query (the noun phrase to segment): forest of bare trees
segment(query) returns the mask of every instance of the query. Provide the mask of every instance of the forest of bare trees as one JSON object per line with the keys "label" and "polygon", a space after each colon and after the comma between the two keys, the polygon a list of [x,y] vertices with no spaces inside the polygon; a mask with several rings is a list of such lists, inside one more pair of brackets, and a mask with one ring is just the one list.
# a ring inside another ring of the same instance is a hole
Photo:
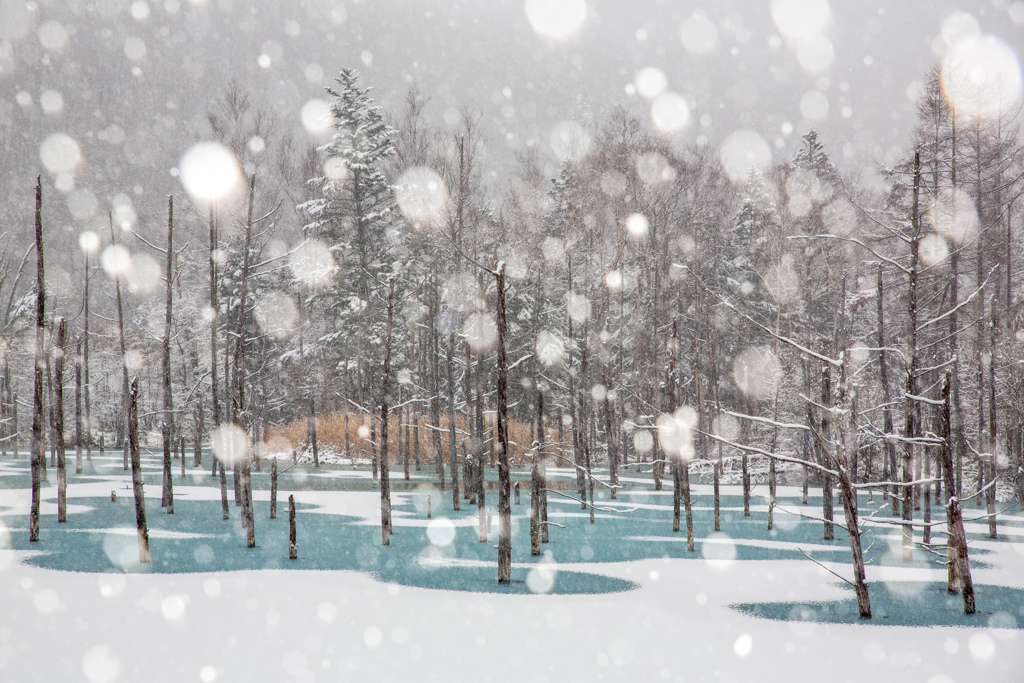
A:
{"label": "forest of bare trees", "polygon": [[[76,448],[76,474],[97,450],[123,449],[125,469],[138,467],[139,441],[163,452],[162,508],[173,513],[174,459],[193,447],[194,463],[220,478],[225,517],[232,501],[240,507],[249,547],[256,545],[251,476],[270,455],[322,463],[365,458],[380,483],[383,544],[391,532],[390,477],[431,471],[457,511],[466,500],[480,506],[481,540],[486,540],[484,468],[498,466],[499,582],[510,576],[510,467],[530,464],[535,495],[545,490],[544,469],[565,466],[576,472],[575,498],[593,516],[595,486],[615,495],[626,475],[673,488],[676,531],[684,526],[693,550],[690,482],[740,484],[747,516],[753,486],[768,486],[770,526],[777,515],[774,490],[783,483],[822,490],[823,509],[799,511],[821,522],[826,540],[837,526],[848,531],[860,614],[871,616],[861,540],[858,490],[880,498],[903,528],[904,557],[921,548],[949,557],[950,590],[962,591],[967,612],[974,609],[962,515],[980,507],[995,538],[1001,508],[1024,500],[1020,236],[1024,171],[1017,110],[981,113],[958,105],[935,70],[922,91],[915,130],[901,157],[871,182],[839,171],[828,151],[841,143],[808,131],[795,158],[735,169],[713,145],[677,146],[625,110],[614,111],[588,130],[574,128],[560,139],[556,172],[533,150],[519,155],[511,178],[494,180],[476,115],[467,109],[456,128],[434,126],[430,97],[413,86],[401,111],[382,112],[355,70],[343,70],[329,91],[331,125],[317,147],[296,140],[239,85],[231,85],[209,112],[209,140],[188,152],[179,169],[186,193],[168,182],[167,216],[135,216],[128,205],[112,205],[107,233],[59,234],[43,178],[32,206],[9,218],[0,256],[3,354],[0,437],[4,454],[32,451],[34,536],[38,537],[38,496],[49,458],[64,482],[64,447]],[[947,506],[948,538],[933,533],[932,502]],[[548,537],[546,506],[535,501],[533,535]],[[56,277],[44,270],[44,254],[59,264]],[[843,519],[834,518],[834,491],[839,495]]]}

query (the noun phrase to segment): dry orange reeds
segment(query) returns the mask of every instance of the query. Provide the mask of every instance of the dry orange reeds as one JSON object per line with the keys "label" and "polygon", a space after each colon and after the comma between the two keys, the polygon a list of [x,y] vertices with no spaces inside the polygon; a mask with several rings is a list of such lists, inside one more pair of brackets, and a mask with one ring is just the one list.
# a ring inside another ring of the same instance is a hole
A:
{"label": "dry orange reeds", "polygon": [[[347,443],[353,457],[370,457],[372,449],[371,438],[379,443],[379,419],[375,430],[371,430],[371,418],[364,413],[348,412],[346,443],[346,412],[335,412],[317,417],[316,427],[318,447],[329,448],[338,454],[345,453]],[[305,419],[298,419],[283,427],[272,430],[270,443],[287,441],[288,447],[301,451],[307,449],[307,425]],[[404,416],[400,427],[395,415],[391,417],[389,427],[389,452],[393,461],[399,456],[399,428],[403,444],[406,437],[405,425],[409,425],[410,451],[410,461],[413,457],[416,434],[414,418]],[[510,456],[514,459],[520,459],[529,448],[531,441],[531,425],[527,422],[510,419],[509,424]],[[421,461],[428,466],[433,460],[431,422],[427,416],[420,415],[419,420],[419,444]],[[442,458],[446,463],[448,459],[448,420],[446,415],[442,414],[438,425]],[[467,420],[463,414],[457,414],[455,420],[457,442],[461,451],[463,441],[468,438]],[[486,416],[489,429],[485,434],[485,439],[491,439],[494,415],[490,413]],[[489,440],[486,446],[486,452],[490,453],[491,445]]]}

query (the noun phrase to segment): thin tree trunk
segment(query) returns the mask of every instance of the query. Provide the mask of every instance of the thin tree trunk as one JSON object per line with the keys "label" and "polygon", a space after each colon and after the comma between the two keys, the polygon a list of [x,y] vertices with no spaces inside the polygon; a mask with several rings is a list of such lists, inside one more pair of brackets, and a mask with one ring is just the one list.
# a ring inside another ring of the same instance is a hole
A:
{"label": "thin tree trunk", "polygon": [[486,518],[487,516],[485,486],[485,470],[483,432],[484,427],[482,391],[481,390],[481,374],[479,370],[476,377],[477,381],[475,408],[476,412],[475,437],[473,441],[474,457],[477,467],[477,474],[476,478],[479,534],[479,541],[483,543],[488,541],[489,525]]}
{"label": "thin tree trunk", "polygon": [[[823,533],[824,540],[834,540],[834,508],[833,487],[832,476],[822,471],[822,498],[824,526]],[[822,405],[830,405],[832,400],[831,393],[831,380],[829,366],[823,365],[822,370],[821,397]],[[825,441],[829,438],[830,421],[828,417],[827,411],[822,411],[820,434]],[[825,466],[828,456],[822,447],[821,452],[821,464]]]}
{"label": "thin tree trunk", "polygon": [[215,456],[214,461],[214,466],[219,468],[219,480],[221,493],[222,511],[222,519],[227,521],[230,517],[230,505],[227,490],[227,481],[226,474],[223,462],[219,462]]}
{"label": "thin tree trunk", "polygon": [[294,495],[289,495],[289,559],[294,560],[298,558],[298,551],[296,527],[296,517]]}
{"label": "thin tree trunk", "polygon": [[605,374],[606,386],[605,398],[603,402],[607,448],[607,453],[611,488],[610,491],[610,496],[613,500],[617,498],[617,490],[619,481],[618,472],[618,452],[616,435],[617,431],[613,422],[613,410],[608,395],[610,388],[610,377],[607,373]]}
{"label": "thin tree trunk", "polygon": [[720,524],[720,470],[721,466],[719,462],[713,462],[713,473],[714,479],[713,483],[714,503],[714,531],[721,531]]}
{"label": "thin tree trunk", "polygon": [[271,463],[271,477],[270,500],[270,519],[277,519],[277,505],[278,483],[278,471],[277,458],[273,457]]}
{"label": "thin tree trunk", "polygon": [[64,409],[63,394],[64,366],[66,339],[66,319],[61,316],[58,320],[53,362],[54,368],[54,388],[55,394],[54,417],[54,426],[55,448],[57,456],[58,510],[58,523],[67,522],[67,482],[66,459],[64,436]]}
{"label": "thin tree trunk", "polygon": [[[432,425],[431,434],[431,442],[433,450],[435,468],[439,488],[444,491],[445,485],[445,476],[439,431],[440,425],[440,408],[439,404],[440,384],[438,365],[439,345],[439,336],[436,324],[431,326],[428,341],[428,375],[430,382],[430,409]],[[436,277],[432,279],[431,312],[431,320],[436,319],[439,313],[438,308],[438,297]]]}
{"label": "thin tree trunk", "polygon": [[35,245],[37,256],[36,301],[36,337],[35,341],[33,423],[31,454],[31,497],[29,541],[39,542],[39,526],[41,470],[45,455],[43,412],[45,321],[45,287],[44,248],[42,230],[42,199],[41,178],[37,177],[35,213]]}
{"label": "thin tree trunk", "polygon": [[139,544],[139,563],[150,563],[151,559],[145,507],[145,499],[139,447],[137,400],[138,394],[138,379],[134,378],[130,385],[128,407],[128,438],[131,462],[132,479],[136,513],[137,533]]}
{"label": "thin tree trunk", "polygon": [[456,441],[454,363],[453,357],[455,341],[454,331],[449,336],[446,354],[446,371],[448,394],[448,407],[447,411],[448,423],[448,444],[449,464],[452,486],[452,492],[453,510],[460,511],[459,477],[458,472],[458,459]]}
{"label": "thin tree trunk", "polygon": [[903,487],[902,516],[904,522],[902,535],[903,541],[903,562],[913,561],[913,502],[914,492],[912,484],[913,476],[914,447],[911,440],[917,437],[916,408],[912,396],[916,395],[917,355],[917,285],[918,247],[920,239],[919,206],[920,178],[920,154],[916,152],[914,166],[912,221],[912,232],[910,248],[910,257],[908,297],[908,337],[907,346],[909,353],[904,405]]}
{"label": "thin tree trunk", "polygon": [[[958,497],[951,494],[946,505],[947,515],[947,526],[948,592],[952,594],[958,591],[962,594],[965,614],[974,614],[976,609],[974,593],[962,516]],[[950,406],[951,382],[951,373],[947,371],[943,388],[942,427],[943,444],[941,452],[944,465],[947,491],[953,491],[955,485],[952,463]]]}
{"label": "thin tree trunk", "polygon": [[[877,273],[877,296],[876,300],[877,326],[877,337],[879,372],[883,401],[883,428],[886,435],[893,435],[893,420],[890,405],[890,391],[888,373],[888,365],[885,353],[886,339],[884,323],[884,295],[882,271],[882,265],[879,263]],[[883,442],[885,480],[890,481],[897,475],[894,468],[895,462],[895,450],[891,438],[885,438]],[[892,490],[894,511],[896,504],[896,486]],[[888,496],[888,486],[885,490]]]}
{"label": "thin tree trunk", "polygon": [[535,440],[532,447],[531,462],[530,514],[529,520],[530,530],[530,545],[531,555],[536,556],[541,555],[540,544],[540,529],[541,525],[540,500],[540,478],[539,465],[541,445]]}
{"label": "thin tree trunk", "polygon": [[171,461],[173,438],[173,409],[171,371],[171,353],[170,348],[173,314],[173,255],[174,251],[173,230],[173,196],[168,196],[168,207],[166,274],[165,323],[164,337],[162,341],[163,399],[163,420],[162,429],[163,451],[163,482],[161,503],[167,510],[167,514],[174,514],[173,485],[171,469]]}
{"label": "thin tree trunk", "polygon": [[[394,276],[390,276],[388,286],[386,340],[383,367],[381,391],[381,436],[380,459],[381,464],[380,479],[381,513],[382,545],[389,546],[392,529],[390,487],[389,464],[389,435],[388,431],[389,419],[389,390],[394,300]],[[456,509],[458,509],[458,501],[456,496]]]}
{"label": "thin tree trunk", "polygon": [[193,443],[194,455],[194,466],[199,468],[202,464],[202,430],[204,422],[202,395],[198,395],[197,401],[194,425]]}
{"label": "thin tree trunk", "polygon": [[989,336],[988,382],[989,408],[989,438],[988,459],[990,466],[990,480],[992,484],[988,489],[986,496],[986,503],[989,538],[997,539],[996,499],[997,461],[996,457],[997,441],[997,418],[995,376],[996,354],[996,332],[998,328],[995,300],[990,307]]}
{"label": "thin tree trunk", "polygon": [[[252,247],[253,212],[255,199],[255,173],[249,177],[249,189],[240,289],[239,309],[233,372],[235,384],[235,395],[233,406],[234,419],[247,434],[250,420],[246,411],[245,396],[245,354],[247,335],[245,323],[247,314],[248,288],[250,272],[250,254]],[[236,496],[241,495],[241,521],[247,535],[247,547],[252,548],[256,547],[254,512],[252,502],[251,471],[252,455],[247,437],[245,452],[240,462],[236,459]]]}
{"label": "thin tree trunk", "polygon": [[76,474],[83,473],[82,450],[83,437],[82,408],[82,370],[81,339],[79,339],[76,350],[75,363],[75,424],[76,430],[75,434],[76,450]]}
{"label": "thin tree trunk", "polygon": [[[120,346],[122,374],[122,400],[123,412],[118,417],[118,430],[122,429],[126,422],[129,385],[129,379],[127,365],[125,336],[122,297],[120,284],[121,280],[121,273],[115,273],[115,289],[118,319],[119,346]],[[129,447],[126,441],[122,440],[123,466],[125,470],[129,470]],[[117,242],[111,213],[110,218],[110,225],[112,244],[116,246]]]}
{"label": "thin tree trunk", "polygon": [[89,331],[90,315],[90,307],[89,284],[91,275],[89,253],[85,252],[85,269],[84,286],[82,354],[82,368],[84,415],[84,422],[86,459],[91,462],[93,441],[92,440],[91,405],[91,391],[89,365],[90,335]]}
{"label": "thin tree trunk", "polygon": [[[217,334],[219,322],[219,295],[217,287],[217,267],[215,257],[217,249],[217,228],[215,208],[211,204],[209,220],[209,255],[210,325],[211,373],[212,425],[214,430],[220,425],[220,403],[218,389]],[[222,481],[225,476],[222,463],[217,463],[219,458],[213,457],[211,465],[214,471],[210,474],[216,473],[220,464],[220,474]],[[226,511],[224,519],[229,518]]]}
{"label": "thin tree trunk", "polygon": [[498,335],[497,358],[497,415],[499,502],[498,583],[509,583],[511,579],[511,517],[510,494],[510,470],[508,450],[507,397],[508,367],[506,355],[507,334],[505,288],[505,268],[503,262],[498,265],[496,276],[497,292],[497,317]]}
{"label": "thin tree trunk", "polygon": [[542,391],[538,391],[538,410],[537,439],[540,446],[539,454],[540,458],[538,467],[540,484],[539,488],[540,506],[540,535],[542,543],[549,543],[548,511],[547,506],[547,457],[544,421],[544,395]]}
{"label": "thin tree trunk", "polygon": [[[750,517],[750,490],[749,459],[748,452],[743,450],[741,456],[741,478],[743,502],[743,513],[744,517]],[[741,440],[744,445],[750,445],[750,432],[748,419],[741,421]],[[752,414],[750,401],[745,396],[743,402],[746,407],[745,413]]]}

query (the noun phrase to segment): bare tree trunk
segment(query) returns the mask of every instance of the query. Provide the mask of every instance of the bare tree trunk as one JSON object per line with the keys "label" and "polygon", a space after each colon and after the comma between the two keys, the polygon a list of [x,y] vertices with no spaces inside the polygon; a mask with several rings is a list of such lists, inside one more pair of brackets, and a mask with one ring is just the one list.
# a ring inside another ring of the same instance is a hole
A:
{"label": "bare tree trunk", "polygon": [[254,513],[252,500],[251,483],[251,454],[245,453],[244,461],[239,469],[240,474],[242,498],[241,520],[243,528],[245,528],[247,537],[247,548],[256,548],[256,541],[254,523]]}
{"label": "bare tree trunk", "polygon": [[[958,498],[951,494],[946,505],[947,515],[948,593],[962,592],[965,614],[974,614],[976,609],[974,593],[962,516]],[[943,442],[941,451],[944,466],[947,490],[953,492],[955,486],[952,462],[950,405],[951,381],[951,373],[947,371],[943,388],[942,427]]]}
{"label": "bare tree trunk", "polygon": [[506,355],[507,334],[505,288],[505,268],[503,262],[498,265],[496,276],[497,292],[497,317],[498,335],[497,358],[497,415],[499,500],[498,583],[509,583],[511,579],[511,508],[509,503],[510,497],[510,469],[508,451],[507,397],[508,367]]}
{"label": "bare tree trunk", "polygon": [[402,453],[403,459],[403,476],[406,481],[410,481],[411,429],[408,421],[411,417],[412,410],[407,408],[402,410],[400,414],[404,420],[400,419],[399,426],[399,435],[400,441],[402,431],[404,427],[405,438],[404,441],[405,445]]}
{"label": "bare tree trunk", "polygon": [[45,456],[43,413],[43,403],[45,324],[45,295],[44,246],[42,232],[42,199],[41,178],[37,177],[35,212],[35,247],[37,255],[36,300],[36,337],[35,341],[33,423],[31,454],[31,497],[29,541],[39,542],[39,525],[41,470]]}
{"label": "bare tree trunk", "polygon": [[[211,204],[209,220],[209,256],[210,322],[211,376],[212,426],[215,430],[220,423],[220,403],[218,389],[217,334],[219,322],[219,296],[217,288],[217,269],[215,255],[217,248],[217,227],[215,209]],[[218,458],[214,457],[212,461],[213,474],[217,472],[218,464],[220,464],[220,474],[222,481],[225,476],[222,463],[218,462]],[[229,518],[225,512],[225,519]]]}
{"label": "bare tree trunk", "polygon": [[449,336],[446,352],[446,370],[448,394],[448,407],[447,411],[448,423],[448,442],[449,464],[452,486],[452,492],[453,510],[460,511],[459,479],[458,470],[458,459],[456,443],[454,363],[453,357],[455,341],[455,336],[453,331]]}
{"label": "bare tree trunk", "polygon": [[[834,509],[833,486],[832,476],[822,471],[822,498],[824,526],[823,534],[824,540],[834,540]],[[829,367],[825,364],[822,369],[822,405],[829,405],[831,401],[831,384]],[[822,438],[827,440],[829,436],[830,421],[826,411],[822,411],[822,415],[820,431]],[[824,465],[828,455],[822,448],[822,464]]]}
{"label": "bare tree trunk", "polygon": [[483,436],[483,404],[481,386],[481,373],[478,369],[477,378],[475,409],[476,413],[475,428],[475,437],[473,441],[474,458],[477,468],[476,482],[477,494],[479,536],[479,542],[487,542],[488,538],[489,526],[486,519],[487,513],[486,505],[484,449]]}
{"label": "bare tree trunk", "polygon": [[[433,427],[430,431],[431,444],[433,452],[435,470],[439,487],[442,491],[445,487],[445,476],[439,431],[440,423],[440,409],[439,405],[440,383],[438,365],[439,344],[437,326],[432,324],[426,341],[427,345],[427,372],[430,396],[429,402],[430,408],[430,417]],[[431,279],[430,313],[432,321],[439,315],[436,275]]]}
{"label": "bare tree trunk", "polygon": [[689,462],[682,458],[678,466],[681,473],[681,482],[687,534],[687,550],[692,553],[695,549],[695,545],[693,521],[691,492],[690,487]]}
{"label": "bare tree trunk", "polygon": [[[380,459],[381,464],[380,481],[382,544],[386,546],[390,545],[390,537],[392,530],[388,443],[389,439],[388,427],[389,423],[389,389],[391,354],[394,299],[394,275],[389,278],[388,288],[386,337],[381,390],[381,436]],[[458,509],[458,499],[456,494],[454,509]]]}
{"label": "bare tree trunk", "polygon": [[277,457],[271,459],[271,478],[270,501],[270,519],[277,519],[277,504],[278,482],[278,472]]}
{"label": "bare tree trunk", "polygon": [[541,524],[540,515],[540,489],[541,491],[539,465],[541,447],[538,441],[534,441],[531,456],[530,515],[529,519],[530,529],[530,541],[531,555],[536,556],[541,555],[540,544],[540,530]]}
{"label": "bare tree trunk", "polygon": [[130,385],[128,407],[128,438],[131,462],[133,489],[135,504],[140,563],[150,563],[151,559],[145,507],[145,499],[139,447],[137,398],[138,394],[138,379],[134,378]]}
{"label": "bare tree trunk", "polygon": [[904,402],[904,424],[902,512],[903,527],[903,562],[911,562],[913,558],[913,502],[914,492],[912,484],[913,474],[914,447],[912,442],[917,436],[916,408],[915,403],[917,367],[917,284],[918,248],[920,239],[919,206],[920,176],[920,154],[916,152],[914,166],[912,221],[912,232],[910,248],[910,257],[908,297],[908,346],[909,354]]}
{"label": "bare tree trunk", "polygon": [[[580,424],[582,423],[582,416],[577,406],[578,398],[576,388],[576,375],[573,371],[573,349],[575,345],[573,318],[572,314],[566,314],[568,343],[566,348],[567,358],[566,366],[569,370],[567,373],[569,404],[573,445],[573,463],[575,468],[577,492],[584,508],[586,497],[585,478],[582,466],[582,449]],[[567,269],[568,295],[571,296],[575,293],[573,289],[572,260],[571,254],[567,254]],[[581,368],[580,380],[584,381],[583,373]]]}
{"label": "bare tree trunk", "polygon": [[[233,406],[234,419],[248,435],[249,421],[245,402],[245,352],[247,340],[247,332],[245,327],[250,271],[250,256],[252,241],[253,212],[255,197],[255,173],[249,177],[248,201],[240,289],[239,312],[233,372],[235,384],[235,395]],[[254,512],[252,503],[251,470],[252,455],[247,438],[245,453],[240,462],[236,459],[236,497],[241,496],[241,521],[247,535],[247,547],[252,548],[256,547]]]}
{"label": "bare tree trunk", "polygon": [[[883,428],[886,435],[892,435],[894,426],[890,404],[890,392],[886,354],[886,338],[884,324],[884,295],[882,271],[882,265],[879,263],[877,273],[877,337],[879,372],[883,401]],[[891,438],[885,438],[883,442],[885,480],[890,481],[896,477],[895,464],[895,450]],[[893,485],[893,505],[895,514],[896,498],[896,487]],[[888,486],[885,491],[888,496]]]}
{"label": "bare tree trunk", "polygon": [[296,517],[294,495],[289,495],[289,559],[294,560],[298,558],[298,551],[296,527]]}
{"label": "bare tree trunk", "polygon": [[174,252],[173,229],[173,196],[168,196],[167,247],[166,264],[165,330],[162,342],[163,418],[162,430],[163,452],[163,482],[161,503],[167,510],[167,514],[174,514],[173,485],[171,469],[171,461],[173,438],[173,404],[172,395],[170,342],[171,338],[173,314],[173,258]]}
{"label": "bare tree trunk", "polygon": [[714,501],[714,531],[721,531],[720,524],[720,462],[713,462],[713,473],[714,479],[713,483]]}
{"label": "bare tree trunk", "polygon": [[227,490],[227,481],[226,474],[223,462],[220,462],[215,456],[214,461],[214,466],[219,468],[219,480],[221,493],[222,511],[222,519],[227,521],[230,517],[230,505]]}
{"label": "bare tree trunk", "polygon": [[64,418],[63,381],[66,338],[66,318],[60,317],[57,323],[57,332],[54,351],[54,385],[55,394],[54,417],[54,426],[55,448],[57,456],[58,514],[58,522],[63,523],[67,521],[67,482],[66,459],[64,436]]}
{"label": "bare tree trunk", "polygon": [[871,618],[871,611],[859,527],[857,517],[856,494],[845,469],[841,467],[839,471],[839,487],[844,506],[844,510],[848,528],[854,572],[854,585],[857,596],[859,613],[862,618]]}
{"label": "bare tree trunk", "polygon": [[[48,340],[45,356],[46,370],[46,401],[48,437],[48,441],[50,449],[50,467],[56,468],[56,458],[54,420],[53,372],[51,358],[51,354],[53,347],[53,339]],[[48,481],[47,472],[44,459],[43,480]],[[52,323],[51,324],[51,336],[53,332]],[[979,498],[979,508],[980,506],[980,496]]]}
{"label": "bare tree trunk", "polygon": [[681,527],[680,520],[681,516],[682,486],[681,467],[678,454],[671,454],[671,471],[673,483],[673,509],[672,532],[678,532]]}
{"label": "bare tree trunk", "polygon": [[542,391],[538,391],[538,413],[537,438],[540,445],[539,475],[540,484],[539,489],[540,505],[540,535],[542,543],[549,543],[548,511],[547,506],[547,457],[544,420],[544,395]]}
{"label": "bare tree trunk", "polygon": [[611,489],[610,496],[613,500],[617,498],[617,490],[619,482],[618,471],[618,452],[616,435],[617,429],[613,422],[613,410],[608,395],[608,391],[610,391],[610,375],[606,372],[605,376],[606,388],[605,397],[603,401],[609,472]]}
{"label": "bare tree trunk", "polygon": [[92,437],[91,407],[89,362],[90,338],[89,330],[90,316],[90,307],[89,284],[91,275],[89,253],[85,252],[85,268],[83,305],[82,366],[83,393],[84,409],[84,421],[86,460],[92,462],[92,448],[93,444]]}
{"label": "bare tree trunk", "polygon": [[202,430],[204,422],[203,409],[203,404],[202,395],[200,394],[197,401],[194,424],[193,446],[194,452],[194,466],[199,468],[202,464]]}
{"label": "bare tree trunk", "polygon": [[[743,503],[743,513],[744,517],[750,517],[750,490],[749,459],[748,452],[743,450],[741,456],[741,476]],[[741,423],[741,429],[742,433],[741,438],[742,443],[746,445],[750,445],[749,421],[743,420]],[[750,400],[744,397],[743,402],[746,407],[745,412],[752,415]]]}
{"label": "bare tree trunk", "polygon": [[[125,338],[123,306],[120,283],[121,279],[120,273],[115,273],[115,289],[118,319],[119,346],[120,346],[122,374],[122,402],[123,412],[119,415],[118,424],[116,431],[120,431],[127,422],[127,408],[129,388],[129,380],[126,356],[127,352]],[[129,447],[126,440],[122,440],[123,468],[129,470]],[[113,223],[112,214],[110,214],[110,226],[112,245],[117,244]]]}
{"label": "bare tree trunk", "polygon": [[990,480],[992,484],[987,490],[986,503],[989,537],[994,539],[998,537],[997,531],[996,508],[996,482],[998,474],[996,453],[997,447],[997,417],[995,376],[996,354],[996,332],[998,328],[995,300],[990,307],[989,336],[990,343],[988,365],[989,423],[989,451],[988,459],[990,466]]}
{"label": "bare tree trunk", "polygon": [[83,437],[82,408],[82,370],[81,339],[79,339],[76,350],[75,363],[75,426],[76,430],[75,434],[76,450],[76,474],[83,473],[82,450]]}

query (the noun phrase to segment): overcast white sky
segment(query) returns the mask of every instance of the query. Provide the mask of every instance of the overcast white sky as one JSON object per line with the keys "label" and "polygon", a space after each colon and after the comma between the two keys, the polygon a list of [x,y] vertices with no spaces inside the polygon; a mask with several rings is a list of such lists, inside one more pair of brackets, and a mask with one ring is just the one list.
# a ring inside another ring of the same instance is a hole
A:
{"label": "overcast white sky", "polygon": [[301,136],[301,108],[344,66],[357,66],[385,108],[396,112],[410,82],[417,82],[431,98],[430,116],[440,124],[464,106],[480,112],[492,167],[507,171],[514,150],[536,145],[555,163],[550,147],[551,132],[568,120],[585,128],[618,105],[649,118],[652,105],[635,88],[678,94],[685,101],[689,122],[673,135],[682,144],[705,138],[715,144],[740,128],[759,132],[777,158],[790,159],[802,133],[814,126],[840,166],[870,168],[907,142],[914,115],[910,94],[957,36],[974,31],[994,35],[1018,54],[1024,49],[1024,2],[1006,0],[885,2],[880,0],[725,0],[703,3],[660,0],[556,0],[585,7],[583,18],[560,40],[544,37],[544,2],[532,25],[523,0],[366,0],[358,1],[194,0],[29,2],[0,0],[0,134],[5,153],[37,167],[39,142],[54,131],[64,131],[80,142],[87,168],[78,183],[94,183],[97,196],[142,183],[140,197],[166,195],[169,172],[190,144],[209,135],[204,112],[232,77],[263,98]]}

